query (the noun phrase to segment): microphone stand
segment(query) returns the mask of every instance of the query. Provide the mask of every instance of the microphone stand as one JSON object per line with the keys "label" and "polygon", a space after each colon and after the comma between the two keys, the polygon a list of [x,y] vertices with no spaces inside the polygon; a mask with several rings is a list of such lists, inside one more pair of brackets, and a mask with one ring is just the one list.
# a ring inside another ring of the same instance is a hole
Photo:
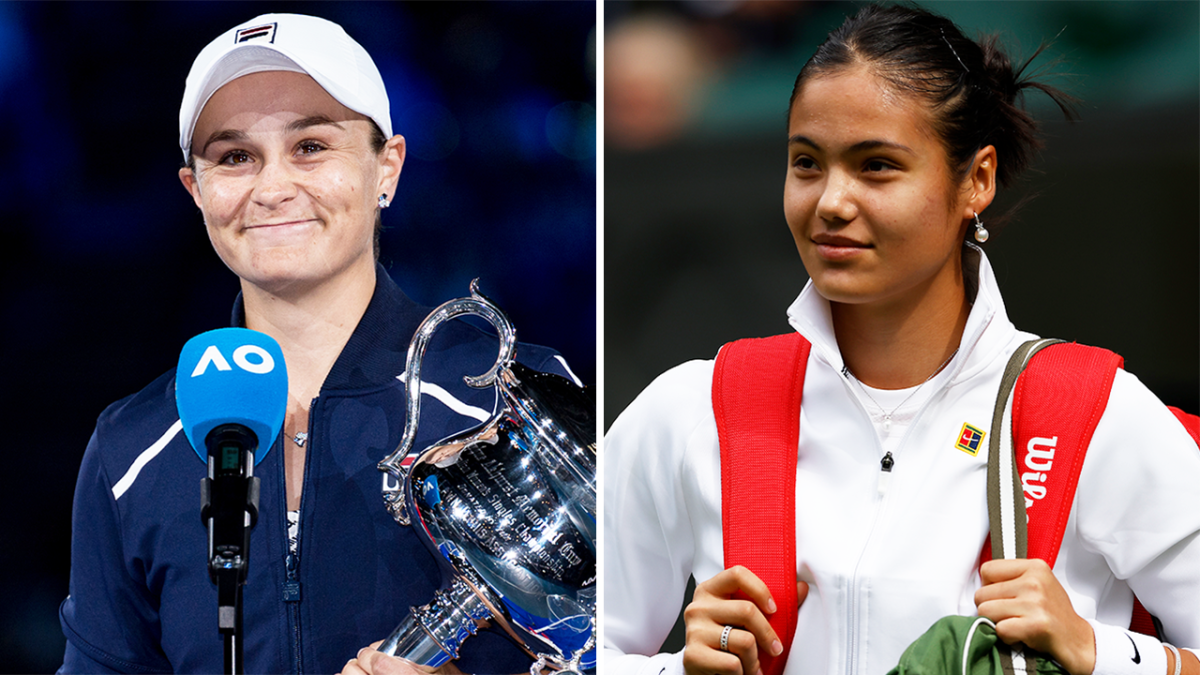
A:
{"label": "microphone stand", "polygon": [[217,586],[218,600],[218,630],[223,637],[225,672],[230,675],[244,674],[243,657],[242,587],[247,579],[249,556],[250,533],[258,518],[259,479],[253,476],[254,453],[258,441],[250,429],[238,424],[226,424],[215,427],[206,438],[208,474],[201,482],[201,518],[208,528],[208,567],[210,578]]}

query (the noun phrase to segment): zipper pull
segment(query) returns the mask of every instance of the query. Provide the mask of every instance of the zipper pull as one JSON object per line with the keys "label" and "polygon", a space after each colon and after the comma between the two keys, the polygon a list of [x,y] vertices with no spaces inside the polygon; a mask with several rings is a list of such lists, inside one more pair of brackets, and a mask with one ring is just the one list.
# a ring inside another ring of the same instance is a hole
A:
{"label": "zipper pull", "polygon": [[297,556],[290,552],[285,556],[286,574],[286,579],[283,589],[283,602],[299,602],[301,598],[301,585],[298,580],[296,568],[298,563]]}
{"label": "zipper pull", "polygon": [[895,461],[890,451],[885,453],[885,455],[881,460],[881,471],[879,475],[878,486],[878,493],[881,498],[886,494],[891,478],[891,474]]}

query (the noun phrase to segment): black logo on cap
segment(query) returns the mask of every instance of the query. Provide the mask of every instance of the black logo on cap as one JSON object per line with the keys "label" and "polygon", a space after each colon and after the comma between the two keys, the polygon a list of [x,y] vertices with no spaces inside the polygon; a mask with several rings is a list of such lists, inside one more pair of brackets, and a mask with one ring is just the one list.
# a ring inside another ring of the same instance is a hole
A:
{"label": "black logo on cap", "polygon": [[277,22],[269,24],[246,28],[235,32],[235,43],[238,44],[250,41],[264,42],[273,43],[277,26]]}

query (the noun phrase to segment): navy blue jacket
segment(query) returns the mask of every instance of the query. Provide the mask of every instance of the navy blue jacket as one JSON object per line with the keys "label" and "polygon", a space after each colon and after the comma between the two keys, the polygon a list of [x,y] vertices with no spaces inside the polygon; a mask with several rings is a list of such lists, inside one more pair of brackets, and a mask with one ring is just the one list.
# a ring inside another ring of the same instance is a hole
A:
{"label": "navy blue jacket", "polygon": [[[399,526],[386,511],[381,495],[383,475],[375,465],[398,446],[405,423],[405,355],[411,336],[429,311],[409,300],[380,267],[375,293],[365,314],[312,403],[302,499],[298,556],[289,559],[286,535],[286,502],[281,436],[254,472],[261,479],[260,518],[252,534],[248,582],[244,589],[244,662],[248,673],[336,673],[363,647],[388,635],[413,606],[428,603],[441,582],[438,564],[411,527]],[[70,593],[59,613],[68,642],[62,672],[223,672],[223,641],[217,630],[217,595],[206,569],[207,532],[199,517],[200,482],[207,469],[180,431],[171,370],[137,394],[111,405],[100,417],[82,462],[74,501]],[[483,374],[497,358],[496,337],[458,320],[442,324],[425,357],[421,378],[446,390],[424,395],[416,450],[474,425],[493,411],[495,392],[466,387],[461,376]],[[530,658],[494,627],[466,640],[458,666],[467,673],[514,673],[528,671]],[[521,344],[517,359],[535,369],[563,374],[565,365],[550,350]]]}

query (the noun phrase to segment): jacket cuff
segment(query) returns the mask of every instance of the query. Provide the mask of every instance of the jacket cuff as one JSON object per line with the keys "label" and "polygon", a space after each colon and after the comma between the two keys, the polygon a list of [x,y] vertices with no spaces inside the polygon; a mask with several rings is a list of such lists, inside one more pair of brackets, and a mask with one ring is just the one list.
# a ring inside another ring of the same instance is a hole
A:
{"label": "jacket cuff", "polygon": [[1117,627],[1089,620],[1095,634],[1096,652],[1096,661],[1093,675],[1166,675],[1167,659],[1161,642],[1155,638]]}
{"label": "jacket cuff", "polygon": [[682,663],[683,651],[675,653],[660,653],[650,656],[634,654],[625,654],[611,647],[605,647],[599,655],[600,659],[597,672],[607,674],[630,675],[685,675],[685,671]]}
{"label": "jacket cuff", "polygon": [[664,664],[667,668],[663,671],[663,675],[685,675],[685,670],[683,664],[683,649],[679,652],[675,653],[669,655],[669,660]]}
{"label": "jacket cuff", "polygon": [[673,653],[661,653],[653,656],[639,671],[639,675],[685,675],[685,670],[683,666],[683,650],[679,652]]}

